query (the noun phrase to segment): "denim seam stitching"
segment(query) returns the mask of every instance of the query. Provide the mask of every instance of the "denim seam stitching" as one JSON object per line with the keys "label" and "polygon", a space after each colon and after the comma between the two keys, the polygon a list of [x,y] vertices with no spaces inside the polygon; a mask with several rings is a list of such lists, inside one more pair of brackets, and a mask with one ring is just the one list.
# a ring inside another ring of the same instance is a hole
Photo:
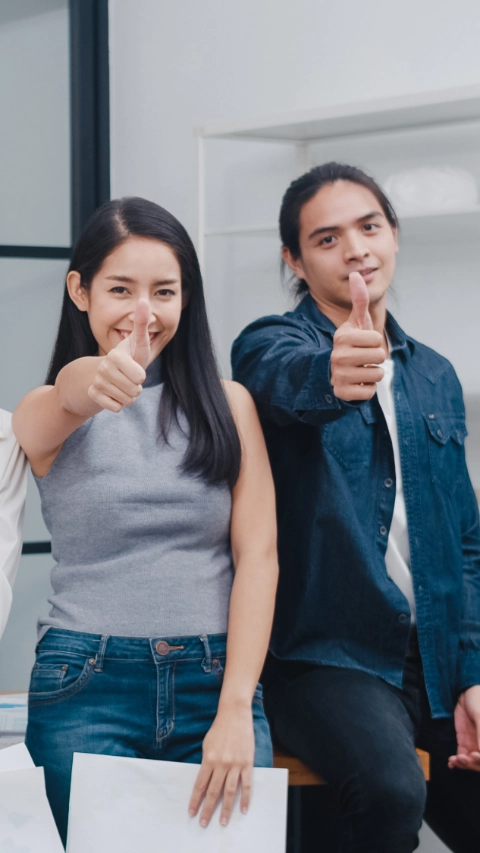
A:
{"label": "denim seam stitching", "polygon": [[171,733],[173,731],[175,719],[174,700],[175,674],[176,662],[174,661],[171,667],[171,697],[169,711],[170,711],[171,723],[169,729],[159,738],[157,737],[155,738],[157,746],[163,742]]}

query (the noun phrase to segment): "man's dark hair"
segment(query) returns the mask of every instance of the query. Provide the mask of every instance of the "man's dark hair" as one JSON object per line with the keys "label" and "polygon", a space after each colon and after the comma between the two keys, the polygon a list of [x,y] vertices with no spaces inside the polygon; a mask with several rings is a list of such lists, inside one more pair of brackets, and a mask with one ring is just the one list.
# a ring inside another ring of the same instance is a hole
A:
{"label": "man's dark hair", "polygon": [[[333,184],[338,181],[346,181],[360,185],[370,190],[377,199],[388,221],[392,228],[398,229],[398,219],[391,203],[381,188],[372,177],[357,167],[332,161],[315,167],[292,182],[283,196],[279,218],[279,226],[282,245],[288,248],[293,258],[300,257],[299,233],[300,229],[300,214],[302,207],[326,185]],[[308,291],[308,284],[303,280],[296,280],[293,286],[298,297]]]}
{"label": "man's dark hair", "polygon": [[[159,417],[161,434],[167,441],[169,425],[181,409],[189,424],[189,442],[183,463],[184,470],[213,484],[227,483],[232,488],[238,478],[241,459],[241,451],[239,437],[217,369],[207,318],[201,272],[193,244],[186,230],[174,216],[153,202],[134,197],[108,201],[93,214],[74,248],[69,269],[80,273],[82,288],[89,290],[93,279],[108,256],[131,236],[152,238],[169,246],[177,258],[181,271],[182,293],[184,306],[177,332],[162,352],[162,376],[164,383]],[[61,316],[46,383],[54,384],[58,374],[65,365],[80,357],[98,355],[98,345],[91,330],[87,314],[76,307],[65,287]]]}

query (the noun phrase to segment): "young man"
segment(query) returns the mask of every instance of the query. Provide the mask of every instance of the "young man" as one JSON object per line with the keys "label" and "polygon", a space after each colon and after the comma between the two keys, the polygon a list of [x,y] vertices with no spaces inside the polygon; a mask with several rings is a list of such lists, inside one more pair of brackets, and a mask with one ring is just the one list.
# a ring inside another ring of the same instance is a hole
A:
{"label": "young man", "polygon": [[[234,377],[251,391],[260,412],[276,481],[279,531],[280,580],[270,659],[265,676],[266,704],[277,739],[325,778],[339,796],[342,853],[409,853],[417,847],[422,814],[453,852],[480,851],[480,539],[477,503],[464,462],[465,416],[460,383],[445,358],[407,336],[385,308],[398,248],[396,215],[379,186],[361,170],[332,163],[316,168],[292,183],[284,196],[280,217],[283,258],[297,278],[297,291],[305,296],[293,312],[253,322],[235,341],[232,353]],[[425,809],[426,787],[414,746],[418,745],[431,753],[431,780]]]}
{"label": "young man", "polygon": [[11,415],[0,408],[0,638],[6,625],[12,600],[12,589],[21,553],[23,513],[26,491],[26,482],[27,466],[25,457],[14,436],[11,427]]}

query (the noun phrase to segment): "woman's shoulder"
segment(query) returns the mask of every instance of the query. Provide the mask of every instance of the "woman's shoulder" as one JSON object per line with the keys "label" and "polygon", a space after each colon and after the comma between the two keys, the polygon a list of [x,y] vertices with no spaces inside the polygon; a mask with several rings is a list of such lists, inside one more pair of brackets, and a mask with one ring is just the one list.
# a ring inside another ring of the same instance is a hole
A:
{"label": "woman's shoulder", "polygon": [[240,428],[244,425],[250,424],[253,420],[257,420],[257,410],[252,396],[245,386],[238,382],[231,380],[222,379],[221,381],[233,416],[237,424]]}
{"label": "woman's shoulder", "polygon": [[238,408],[243,409],[254,405],[253,399],[250,393],[245,386],[238,382],[233,380],[221,379],[221,382],[231,408],[235,409]]}

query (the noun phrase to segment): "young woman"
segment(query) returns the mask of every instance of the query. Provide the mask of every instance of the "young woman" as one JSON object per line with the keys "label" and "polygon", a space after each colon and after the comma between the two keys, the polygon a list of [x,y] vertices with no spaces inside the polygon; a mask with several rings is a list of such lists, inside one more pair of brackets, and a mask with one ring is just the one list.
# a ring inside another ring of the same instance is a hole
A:
{"label": "young woman", "polygon": [[[422,815],[454,853],[471,853],[480,849],[480,809],[480,735],[480,533],[478,508],[464,459],[465,415],[461,386],[449,361],[407,335],[386,310],[387,295],[396,264],[398,224],[391,204],[374,179],[357,168],[333,162],[318,166],[294,181],[284,195],[279,218],[284,260],[294,275],[301,301],[292,313],[262,318],[244,330],[233,346],[234,376],[252,392],[262,418],[277,487],[280,575],[271,657],[264,682],[267,710],[279,741],[323,776],[338,796],[340,849],[349,853],[409,853],[417,847]],[[306,832],[312,851],[327,849],[317,802]],[[431,753],[431,775],[427,793],[415,746]]]}
{"label": "young woman", "polygon": [[12,589],[21,553],[23,513],[26,491],[27,466],[25,457],[12,432],[10,413],[0,409],[0,638],[2,635],[9,615],[12,599]]}
{"label": "young woman", "polygon": [[270,736],[258,681],[270,634],[277,575],[274,493],[267,455],[254,404],[245,388],[218,378],[208,326],[200,271],[193,245],[181,224],[167,211],[144,199],[130,198],[108,202],[93,215],[74,250],[68,275],[60,325],[46,384],[25,396],[14,414],[14,430],[31,463],[40,491],[45,521],[51,533],[53,558],[51,614],[40,621],[37,654],[30,685],[27,745],[36,763],[45,767],[47,793],[63,840],[66,834],[71,766],[73,751],[202,763],[188,809],[195,816],[203,803],[199,821],[206,827],[218,798],[223,795],[220,821],[227,824],[238,783],[242,788],[240,809],[248,809],[252,765],[269,766],[272,760]]}

